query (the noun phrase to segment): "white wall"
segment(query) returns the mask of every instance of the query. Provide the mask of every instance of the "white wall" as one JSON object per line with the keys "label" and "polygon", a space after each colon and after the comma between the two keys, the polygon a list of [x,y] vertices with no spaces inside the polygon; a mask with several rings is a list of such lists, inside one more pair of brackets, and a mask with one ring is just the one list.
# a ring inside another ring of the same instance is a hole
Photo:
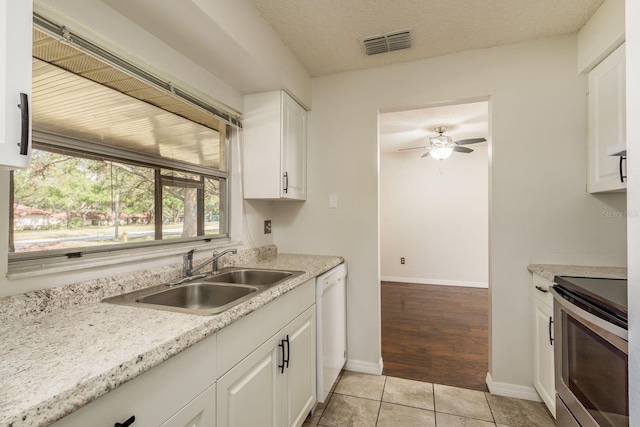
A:
{"label": "white wall", "polygon": [[[429,158],[421,158],[421,152],[380,153],[380,264],[382,280],[416,283],[487,287],[488,283],[488,157],[486,146],[473,146],[474,153],[453,153],[448,159],[441,161]],[[401,256],[405,258],[406,264],[399,263]]]}
{"label": "white wall", "polygon": [[[490,372],[495,382],[521,386],[532,390],[532,294],[531,277],[526,268],[533,257],[553,254],[559,264],[567,259],[607,262],[624,265],[626,261],[626,226],[624,218],[604,217],[603,210],[621,211],[625,209],[625,195],[592,196],[586,193],[586,78],[576,74],[576,35],[571,35],[378,68],[321,77],[313,80],[313,110],[309,116],[308,153],[308,200],[300,205],[276,204],[275,241],[281,251],[342,254],[349,265],[348,294],[348,322],[349,358],[373,366],[380,359],[378,172],[377,112],[421,107],[445,101],[490,96],[491,147],[490,184],[490,290],[491,320]],[[328,210],[328,196],[337,192],[340,202],[338,209]]]}
{"label": "white wall", "polygon": [[[630,426],[635,427],[640,426],[640,359],[640,339],[638,335],[640,328],[640,163],[638,159],[640,155],[640,121],[629,119],[627,123],[627,149],[629,157],[627,169],[628,183],[627,195],[628,199],[628,231],[627,235],[628,243],[628,269],[629,333],[629,382]],[[627,118],[640,117],[640,28],[637,24],[640,20],[640,3],[636,0],[626,0],[626,17],[627,23],[626,38]]]}

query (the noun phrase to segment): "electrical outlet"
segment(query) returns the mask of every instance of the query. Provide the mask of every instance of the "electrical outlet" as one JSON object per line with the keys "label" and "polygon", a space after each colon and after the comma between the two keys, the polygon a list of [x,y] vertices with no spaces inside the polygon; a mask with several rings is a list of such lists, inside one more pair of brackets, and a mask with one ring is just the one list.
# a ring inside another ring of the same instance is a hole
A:
{"label": "electrical outlet", "polygon": [[265,220],[264,223],[264,234],[271,234],[271,220]]}
{"label": "electrical outlet", "polygon": [[400,258],[400,263],[403,264],[405,264],[405,258],[403,257]]}

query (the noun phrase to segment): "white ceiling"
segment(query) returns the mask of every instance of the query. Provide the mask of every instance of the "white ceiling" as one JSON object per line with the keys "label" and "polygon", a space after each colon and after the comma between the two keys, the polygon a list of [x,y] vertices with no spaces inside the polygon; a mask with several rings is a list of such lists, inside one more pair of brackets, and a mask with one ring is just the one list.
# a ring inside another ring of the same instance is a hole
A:
{"label": "white ceiling", "polygon": [[[427,137],[437,135],[433,128],[443,126],[448,128],[445,134],[452,137],[454,141],[464,139],[480,137],[488,139],[488,102],[473,102],[475,103],[459,104],[379,114],[380,151],[389,153],[396,152],[400,149],[426,146],[429,142]],[[488,143],[469,145],[471,149]],[[418,155],[424,151],[416,150],[415,154]]]}
{"label": "white ceiling", "polygon": [[[317,76],[439,56],[464,51],[515,43],[527,40],[577,32],[604,1],[602,0],[318,0],[249,0],[313,76]],[[360,38],[409,28],[413,28],[413,48],[369,57],[364,55],[358,42]]]}

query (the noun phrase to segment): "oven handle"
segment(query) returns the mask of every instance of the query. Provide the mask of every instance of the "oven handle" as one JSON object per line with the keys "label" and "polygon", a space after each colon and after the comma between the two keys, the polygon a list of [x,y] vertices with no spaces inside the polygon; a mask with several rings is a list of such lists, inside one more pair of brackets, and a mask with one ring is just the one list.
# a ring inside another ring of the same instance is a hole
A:
{"label": "oven handle", "polygon": [[607,332],[625,341],[623,345],[626,348],[620,348],[627,353],[628,343],[628,331],[594,315],[576,306],[565,299],[555,290],[555,285],[549,288],[556,302],[559,303],[564,311],[573,315],[573,317],[582,321],[590,323],[603,331]]}

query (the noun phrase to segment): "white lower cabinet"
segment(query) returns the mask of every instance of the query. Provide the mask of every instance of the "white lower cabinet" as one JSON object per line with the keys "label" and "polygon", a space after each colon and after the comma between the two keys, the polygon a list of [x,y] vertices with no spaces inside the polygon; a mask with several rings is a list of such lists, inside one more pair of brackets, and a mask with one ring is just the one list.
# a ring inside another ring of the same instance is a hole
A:
{"label": "white lower cabinet", "polygon": [[230,427],[301,426],[315,402],[315,306],[311,306],[218,380],[217,417],[217,425]]}
{"label": "white lower cabinet", "polygon": [[300,427],[316,401],[315,279],[311,279],[186,350],[54,423],[53,427],[112,427],[119,424],[134,427],[213,427],[217,426],[257,427]]}
{"label": "white lower cabinet", "polygon": [[278,344],[281,340],[280,337],[273,337],[218,380],[217,405],[219,409],[217,415],[218,425],[243,427],[256,426],[273,427],[281,425],[280,415],[281,397],[281,380],[278,366],[279,354]]}
{"label": "white lower cabinet", "polygon": [[555,418],[556,408],[555,385],[553,319],[553,298],[548,289],[553,284],[540,276],[534,274],[534,358],[534,387]]}
{"label": "white lower cabinet", "polygon": [[316,401],[316,339],[315,335],[316,321],[315,306],[312,306],[287,327],[285,331],[288,337],[287,363],[283,377],[283,413],[285,417],[285,426],[301,426]]}

